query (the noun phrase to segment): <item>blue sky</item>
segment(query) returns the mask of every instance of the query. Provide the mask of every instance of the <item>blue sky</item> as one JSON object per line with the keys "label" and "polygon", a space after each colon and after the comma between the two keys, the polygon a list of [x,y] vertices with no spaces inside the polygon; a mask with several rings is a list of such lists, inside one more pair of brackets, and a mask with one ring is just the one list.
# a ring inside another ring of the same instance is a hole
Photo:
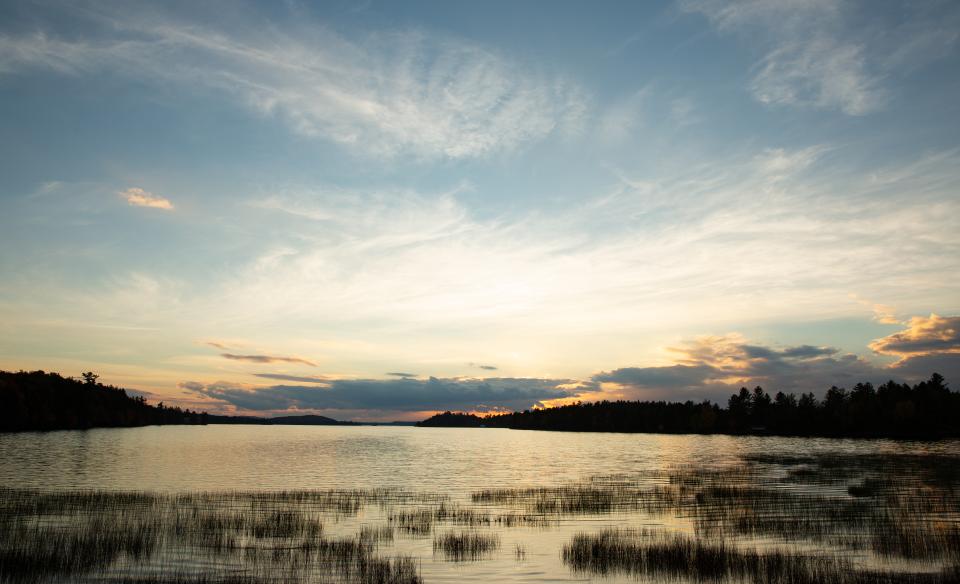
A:
{"label": "blue sky", "polygon": [[744,383],[802,392],[865,379],[918,379],[936,370],[959,379],[960,149],[960,9],[955,2],[858,2],[819,0],[713,2],[634,3],[265,2],[261,3],[7,2],[0,9],[0,364],[4,369],[89,370],[154,398],[217,411],[315,411],[343,418],[414,418],[436,409],[490,410],[607,397],[720,400]]}

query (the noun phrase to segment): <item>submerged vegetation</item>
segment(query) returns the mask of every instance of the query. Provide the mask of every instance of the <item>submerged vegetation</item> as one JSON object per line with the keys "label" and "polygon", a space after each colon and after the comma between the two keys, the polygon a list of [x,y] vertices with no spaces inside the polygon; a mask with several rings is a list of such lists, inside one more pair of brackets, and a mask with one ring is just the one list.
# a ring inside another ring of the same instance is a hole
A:
{"label": "submerged vegetation", "polygon": [[960,578],[960,454],[861,454],[779,455],[751,454],[724,465],[674,468],[591,478],[563,485],[478,489],[462,502],[445,495],[390,489],[160,494],[156,493],[0,489],[0,582],[13,584],[54,582],[62,580],[110,582],[236,582],[259,584],[295,582],[420,583],[420,562],[525,562],[543,557],[540,530],[554,530],[567,543],[548,552],[575,574],[653,581],[859,584],[869,582],[940,584]]}
{"label": "submerged vegetation", "polygon": [[797,395],[778,392],[773,396],[758,386],[751,391],[745,388],[730,397],[726,409],[709,402],[694,403],[602,401],[481,417],[470,414],[445,412],[422,422],[421,426],[479,426],[537,430],[676,433],[774,434],[778,435],[918,438],[960,437],[960,393],[951,391],[942,375],[933,374],[930,379],[912,386],[889,381],[875,388],[871,383],[858,383],[851,390],[835,387],[829,389],[821,401],[812,393]]}

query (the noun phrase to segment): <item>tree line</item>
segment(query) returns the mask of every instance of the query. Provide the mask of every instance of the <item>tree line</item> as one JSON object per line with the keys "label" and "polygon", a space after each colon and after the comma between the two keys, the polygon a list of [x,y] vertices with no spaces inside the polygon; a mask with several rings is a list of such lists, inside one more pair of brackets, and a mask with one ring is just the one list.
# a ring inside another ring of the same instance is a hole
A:
{"label": "tree line", "polygon": [[99,383],[97,375],[91,372],[83,373],[80,380],[42,371],[24,372],[0,372],[0,431],[80,429],[99,427],[128,427],[161,424],[205,424],[208,420],[208,414],[175,407],[166,407],[162,402],[156,406],[148,404],[142,396],[129,396],[124,389]]}
{"label": "tree line", "polygon": [[952,392],[943,376],[934,373],[929,379],[914,385],[889,381],[877,387],[869,383],[858,383],[850,390],[833,386],[820,400],[812,393],[797,394],[778,392],[772,396],[759,386],[749,391],[745,386],[730,397],[725,408],[711,402],[619,401],[580,402],[563,406],[481,417],[470,414],[445,412],[419,423],[423,426],[478,426],[541,430],[622,432],[764,434],[812,436],[921,438],[960,437],[960,393]]}

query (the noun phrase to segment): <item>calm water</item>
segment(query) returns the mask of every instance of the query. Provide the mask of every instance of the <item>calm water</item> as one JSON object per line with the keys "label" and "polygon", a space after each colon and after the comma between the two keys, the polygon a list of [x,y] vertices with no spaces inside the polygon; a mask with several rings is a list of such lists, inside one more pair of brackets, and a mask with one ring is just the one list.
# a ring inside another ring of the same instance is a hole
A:
{"label": "calm water", "polygon": [[176,426],[12,434],[0,434],[0,484],[7,486],[65,489],[88,488],[159,491],[361,488],[389,486],[460,495],[486,488],[552,485],[594,476],[667,469],[671,467],[734,464],[747,454],[877,453],[960,453],[960,441],[921,442],[681,435],[578,433],[450,428],[298,426],[213,426]]}
{"label": "calm water", "polygon": [[[630,434],[589,434],[479,429],[447,429],[394,427],[224,426],[178,426],[0,435],[0,483],[1,487],[52,490],[98,489],[174,493],[205,491],[255,491],[395,488],[447,496],[452,505],[476,506],[470,495],[482,490],[570,485],[592,480],[614,480],[639,485],[671,484],[671,476],[694,469],[736,469],[760,456],[759,475],[773,487],[818,490],[830,497],[849,498],[847,487],[878,471],[867,469],[862,476],[845,475],[836,480],[780,482],[796,464],[776,461],[798,456],[841,456],[905,458],[955,456],[960,454],[960,441],[910,442],[760,437]],[[605,576],[573,570],[560,559],[560,550],[576,533],[594,533],[609,527],[652,528],[693,533],[697,527],[687,513],[650,513],[634,509],[559,514],[547,525],[504,528],[483,527],[500,537],[499,550],[475,561],[451,562],[433,550],[433,535],[399,533],[381,552],[385,554],[403,553],[416,557],[425,582],[513,580],[530,582],[600,580],[637,581],[637,575],[612,573]],[[395,510],[369,507],[354,515],[326,518],[324,531],[349,533],[365,525],[384,524]],[[489,514],[521,511],[514,501],[482,507]],[[892,563],[862,551],[849,554],[871,565]],[[460,528],[434,524],[433,534]],[[942,517],[956,527],[956,515]]]}

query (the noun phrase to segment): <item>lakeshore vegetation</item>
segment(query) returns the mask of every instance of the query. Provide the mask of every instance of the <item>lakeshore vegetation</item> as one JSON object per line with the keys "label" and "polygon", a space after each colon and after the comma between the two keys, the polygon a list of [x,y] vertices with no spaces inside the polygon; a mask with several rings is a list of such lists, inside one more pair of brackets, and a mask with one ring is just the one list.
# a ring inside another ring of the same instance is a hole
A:
{"label": "lakeshore vegetation", "polygon": [[605,401],[572,404],[483,417],[464,412],[445,412],[418,423],[425,427],[491,427],[534,430],[681,433],[773,434],[779,435],[845,437],[878,437],[934,439],[960,436],[960,394],[949,389],[947,381],[935,372],[929,379],[914,385],[889,381],[877,387],[870,383],[858,383],[850,390],[834,386],[820,400],[811,392],[798,395],[778,392],[772,396],[759,386],[750,391],[744,387],[730,397],[725,408],[711,402]]}

